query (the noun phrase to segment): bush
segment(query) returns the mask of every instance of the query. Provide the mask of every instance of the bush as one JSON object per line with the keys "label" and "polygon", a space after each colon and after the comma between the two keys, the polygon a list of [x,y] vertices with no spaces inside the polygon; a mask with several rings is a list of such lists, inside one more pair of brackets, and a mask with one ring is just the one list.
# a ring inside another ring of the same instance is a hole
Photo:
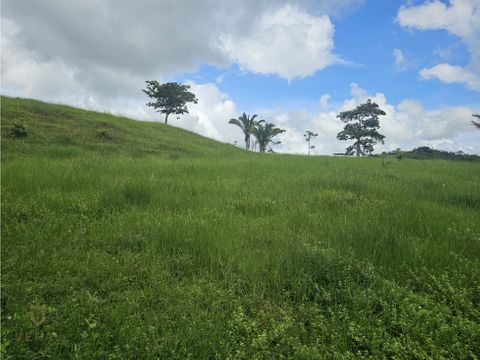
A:
{"label": "bush", "polygon": [[10,135],[13,138],[19,138],[24,137],[28,135],[28,131],[25,124],[21,121],[17,121],[15,122],[14,122],[11,128]]}
{"label": "bush", "polygon": [[113,138],[111,134],[107,131],[105,130],[101,130],[97,132],[96,137],[97,139],[104,140],[113,140]]}

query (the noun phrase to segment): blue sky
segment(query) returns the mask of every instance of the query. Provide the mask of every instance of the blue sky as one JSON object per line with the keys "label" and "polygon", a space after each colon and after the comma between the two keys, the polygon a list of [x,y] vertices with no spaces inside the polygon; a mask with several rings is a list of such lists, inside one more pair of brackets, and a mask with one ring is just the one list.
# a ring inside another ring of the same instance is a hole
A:
{"label": "blue sky", "polygon": [[161,121],[161,117],[145,106],[146,100],[141,92],[145,80],[189,82],[200,103],[189,107],[190,113],[171,123],[224,142],[242,141],[242,134],[227,122],[243,112],[255,113],[287,130],[277,151],[304,154],[306,150],[303,134],[307,129],[319,132],[316,154],[329,154],[344,149],[348,144],[336,141],[336,134],[342,127],[335,115],[371,98],[388,113],[381,121],[381,129],[387,137],[385,145],[377,147],[377,151],[428,146],[452,151],[461,150],[471,153],[480,153],[479,133],[471,125],[471,114],[480,112],[480,0],[381,1],[377,0],[296,0],[234,1],[140,0],[134,5],[128,1],[105,0],[101,3],[80,1],[39,0],[34,3],[26,0],[2,2],[2,94],[36,98],[121,114],[144,120]]}
{"label": "blue sky", "polygon": [[[332,65],[310,76],[290,82],[277,76],[257,74],[242,70],[235,64],[223,68],[206,64],[200,66],[199,70],[172,77],[172,81],[185,81],[193,79],[197,81],[215,82],[221,76],[223,81],[217,86],[230,95],[241,109],[250,112],[266,107],[274,107],[281,106],[287,110],[293,110],[306,107],[314,109],[317,105],[321,95],[327,93],[331,95],[330,102],[341,102],[350,97],[350,83],[357,83],[370,93],[381,92],[386,94],[391,102],[398,103],[407,98],[419,99],[428,110],[443,106],[479,106],[480,92],[468,89],[461,84],[445,84],[438,81],[420,81],[418,71],[422,68],[431,66],[443,61],[438,51],[451,51],[450,57],[455,63],[463,66],[469,63],[469,54],[466,47],[458,37],[443,30],[418,31],[402,28],[395,19],[403,1],[376,1],[365,2],[354,11],[345,16],[333,17],[332,21],[335,26],[335,52],[348,63]],[[401,50],[405,57],[406,69],[400,71],[395,68],[393,53],[395,49]]]}

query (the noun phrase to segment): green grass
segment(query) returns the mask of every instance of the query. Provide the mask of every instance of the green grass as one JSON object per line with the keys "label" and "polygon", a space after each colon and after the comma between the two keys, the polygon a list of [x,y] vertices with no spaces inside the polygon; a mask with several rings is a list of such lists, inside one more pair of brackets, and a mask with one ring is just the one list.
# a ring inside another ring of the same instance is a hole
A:
{"label": "green grass", "polygon": [[[385,169],[380,158],[351,159],[249,153],[164,124],[140,122],[114,116],[28,100],[2,97],[2,358],[161,358],[196,359],[363,358],[476,359],[480,353],[480,163],[395,159]],[[23,121],[30,134],[18,139],[8,137],[13,121]]]}

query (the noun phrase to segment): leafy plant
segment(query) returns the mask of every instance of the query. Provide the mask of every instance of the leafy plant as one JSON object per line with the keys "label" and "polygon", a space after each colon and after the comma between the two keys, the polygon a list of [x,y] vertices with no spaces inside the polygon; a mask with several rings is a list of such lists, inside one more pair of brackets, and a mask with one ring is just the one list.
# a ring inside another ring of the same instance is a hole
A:
{"label": "leafy plant", "polygon": [[19,138],[24,137],[28,135],[28,130],[24,122],[20,121],[15,121],[12,126],[10,132],[10,136],[13,138]]}
{"label": "leafy plant", "polygon": [[101,130],[96,133],[96,138],[102,140],[113,140],[113,136],[107,131],[105,130]]}

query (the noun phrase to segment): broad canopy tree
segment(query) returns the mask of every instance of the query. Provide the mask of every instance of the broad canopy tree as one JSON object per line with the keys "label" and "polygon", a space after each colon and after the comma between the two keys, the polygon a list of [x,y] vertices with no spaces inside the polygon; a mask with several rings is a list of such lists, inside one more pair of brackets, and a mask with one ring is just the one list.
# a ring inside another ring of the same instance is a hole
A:
{"label": "broad canopy tree", "polygon": [[246,150],[250,149],[251,142],[250,140],[254,130],[258,124],[259,124],[265,121],[263,120],[258,121],[255,119],[259,116],[257,114],[251,115],[253,116],[248,115],[244,112],[241,116],[236,119],[232,118],[229,122],[229,124],[237,125],[243,131],[245,138]]}
{"label": "broad canopy tree", "polygon": [[379,126],[379,116],[383,116],[387,114],[375,103],[368,99],[367,102],[358,106],[352,110],[342,112],[336,116],[346,124],[343,130],[337,134],[337,139],[345,141],[350,140],[355,140],[353,144],[347,147],[346,152],[348,154],[356,153],[356,156],[367,155],[373,152],[373,146],[379,142],[384,143],[384,136],[378,132]]}
{"label": "broad canopy tree", "polygon": [[146,81],[147,88],[142,91],[154,101],[147,103],[147,106],[151,106],[157,111],[165,114],[165,124],[167,124],[169,115],[174,114],[180,115],[188,112],[186,105],[188,103],[198,104],[198,100],[195,95],[189,91],[190,87],[191,86],[172,82],[161,84],[154,80],[155,81]]}
{"label": "broad canopy tree", "polygon": [[255,128],[254,127],[253,133],[259,145],[259,152],[265,152],[268,145],[271,143],[275,145],[281,142],[274,142],[273,139],[277,135],[285,132],[286,131],[276,127],[271,123],[267,123],[263,124],[259,122]]}

